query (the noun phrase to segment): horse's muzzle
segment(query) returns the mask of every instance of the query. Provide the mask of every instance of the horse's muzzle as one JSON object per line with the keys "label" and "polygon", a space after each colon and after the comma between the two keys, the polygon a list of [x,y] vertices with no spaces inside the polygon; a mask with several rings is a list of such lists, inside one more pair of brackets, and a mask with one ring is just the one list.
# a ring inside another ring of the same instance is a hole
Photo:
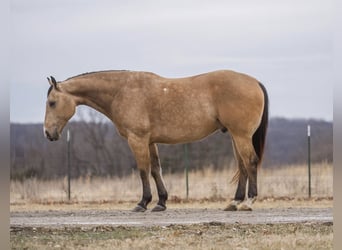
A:
{"label": "horse's muzzle", "polygon": [[44,129],[44,131],[46,138],[50,140],[51,141],[57,141],[59,138],[59,134],[56,129],[55,129],[53,133],[50,133],[48,130]]}

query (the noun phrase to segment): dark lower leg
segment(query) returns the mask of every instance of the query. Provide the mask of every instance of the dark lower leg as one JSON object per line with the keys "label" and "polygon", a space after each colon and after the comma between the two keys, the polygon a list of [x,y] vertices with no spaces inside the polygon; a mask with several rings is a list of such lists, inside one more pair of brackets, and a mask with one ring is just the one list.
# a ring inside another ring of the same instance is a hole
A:
{"label": "dark lower leg", "polygon": [[[238,179],[238,186],[235,195],[234,200],[236,201],[240,201],[242,202],[245,198],[246,189],[247,179],[248,175],[244,165],[243,159],[241,157],[237,149],[237,146],[235,141],[233,138],[233,142],[234,154],[237,160],[238,166],[238,171],[237,175]],[[233,178],[236,179],[236,177]]]}
{"label": "dark lower leg", "polygon": [[234,211],[238,210],[238,205],[242,202],[244,201],[246,193],[247,175],[246,170],[245,172],[244,166],[239,164],[239,169],[238,184],[234,199],[224,210],[227,211]]}
{"label": "dark lower leg", "polygon": [[235,158],[237,159],[238,167],[238,171],[237,176],[235,176],[233,180],[236,180],[238,177],[238,184],[234,199],[224,210],[227,211],[234,211],[238,210],[238,205],[242,202],[244,201],[246,192],[247,177],[247,173],[244,164],[243,160],[240,155],[237,149],[237,146],[233,137],[233,145]]}
{"label": "dark lower leg", "polygon": [[245,198],[246,189],[247,179],[247,175],[244,170],[242,172],[240,168],[240,174],[239,178],[238,185],[235,195],[234,200],[241,201],[243,201]]}
{"label": "dark lower leg", "polygon": [[[252,211],[252,205],[256,198],[257,194],[257,170],[258,158],[256,154],[252,143],[250,138],[239,138],[237,144],[239,148],[239,152],[240,158],[243,161],[245,178],[244,180],[244,188],[239,194],[239,185],[236,195],[236,199],[245,199],[246,188],[247,180],[248,178],[248,192],[247,194],[248,198],[239,206],[239,210]],[[243,198],[242,196],[243,193]]]}
{"label": "dark lower leg", "polygon": [[142,183],[143,192],[141,201],[138,204],[132,211],[139,212],[144,212],[147,208],[148,203],[152,201],[152,197],[149,180],[151,171],[151,162],[148,141],[149,140],[148,136],[144,137],[140,135],[132,134],[128,135],[128,143],[131,148],[136,160],[138,169],[139,169]]}
{"label": "dark lower leg", "polygon": [[257,188],[257,165],[254,164],[251,169],[250,172],[248,184],[248,198],[253,198],[257,196],[258,195]]}
{"label": "dark lower leg", "polygon": [[151,174],[155,181],[158,193],[159,198],[158,205],[162,207],[162,208],[166,208],[166,200],[168,199],[168,195],[162,176],[159,158],[157,148],[155,144],[150,146],[151,166]]}
{"label": "dark lower leg", "polygon": [[240,205],[239,210],[244,211],[252,211],[252,205],[255,201],[257,196],[257,170],[256,165],[252,165],[251,168],[253,169],[249,169],[248,172],[248,196],[247,200],[242,203],[242,205]]}
{"label": "dark lower leg", "polygon": [[152,175],[156,183],[158,194],[159,198],[158,205],[165,207],[166,207],[166,201],[168,198],[168,194],[166,190],[162,178],[161,180],[161,176],[152,172]]}
{"label": "dark lower leg", "polygon": [[140,202],[137,204],[141,207],[145,209],[147,209],[148,202],[149,203],[150,203],[152,199],[152,197],[149,180],[149,174],[148,172],[144,170],[140,170],[140,174],[142,182],[143,192],[142,198]]}

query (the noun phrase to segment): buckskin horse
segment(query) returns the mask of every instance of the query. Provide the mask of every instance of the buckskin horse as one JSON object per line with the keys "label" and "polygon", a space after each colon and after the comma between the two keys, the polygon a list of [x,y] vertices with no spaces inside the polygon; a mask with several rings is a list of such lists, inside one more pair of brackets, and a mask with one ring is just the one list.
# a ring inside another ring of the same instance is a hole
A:
{"label": "buckskin horse", "polygon": [[[157,143],[171,144],[192,142],[203,138],[219,130],[230,133],[238,168],[237,172],[233,179],[238,183],[234,199],[228,205],[224,210],[228,211],[243,210],[252,210],[252,205],[257,196],[257,171],[262,159],[268,122],[268,97],[265,87],[253,77],[240,73],[228,70],[221,70],[184,78],[165,78],[149,72],[143,72],[119,70],[86,73],[73,77],[61,82],[57,82],[54,77],[48,78],[50,85],[47,96],[44,130],[45,136],[52,141],[58,140],[65,125],[74,114],[77,105],[87,105],[104,114],[114,123],[120,135],[126,138],[135,158],[142,182],[142,199],[132,211],[139,212],[144,212],[152,199],[150,184],[150,173],[156,184],[159,200],[157,204],[151,211],[165,211],[168,194],[162,176],[158,152]],[[246,197],[247,180],[248,182],[248,192]]]}

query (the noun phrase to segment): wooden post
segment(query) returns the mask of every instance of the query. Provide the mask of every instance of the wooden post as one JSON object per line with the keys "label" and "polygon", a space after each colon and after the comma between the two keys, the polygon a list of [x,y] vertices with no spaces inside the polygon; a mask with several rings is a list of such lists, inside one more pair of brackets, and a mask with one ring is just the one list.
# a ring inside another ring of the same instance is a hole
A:
{"label": "wooden post", "polygon": [[185,165],[185,169],[186,185],[186,198],[188,201],[189,195],[189,188],[188,173],[188,144],[184,144],[184,149]]}
{"label": "wooden post", "polygon": [[67,159],[68,171],[67,175],[68,173],[68,199],[70,202],[70,196],[71,198],[70,194],[71,192],[70,185],[70,180],[71,176],[70,178],[71,173],[70,158],[70,132],[68,128],[67,133]]}
{"label": "wooden post", "polygon": [[307,127],[308,144],[308,195],[310,199],[311,197],[311,130],[310,132],[311,128],[309,124]]}

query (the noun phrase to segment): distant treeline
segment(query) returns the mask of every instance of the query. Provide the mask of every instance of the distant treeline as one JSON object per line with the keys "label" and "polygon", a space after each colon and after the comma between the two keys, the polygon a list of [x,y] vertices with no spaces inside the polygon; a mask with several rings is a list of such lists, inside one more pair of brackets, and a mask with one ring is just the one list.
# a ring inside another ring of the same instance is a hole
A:
{"label": "distant treeline", "polygon": [[[21,180],[32,177],[47,179],[67,176],[67,153],[66,130],[69,129],[71,133],[71,174],[73,178],[89,175],[94,176],[123,176],[129,174],[136,169],[136,163],[126,141],[117,132],[115,128],[108,120],[99,119],[91,122],[70,122],[64,130],[62,138],[56,142],[50,142],[43,136],[43,124],[11,124],[11,178]],[[333,127],[331,122],[316,120],[291,120],[279,118],[271,118],[269,125],[263,167],[275,167],[286,164],[301,164],[307,162],[307,125],[311,124],[311,156],[312,162],[333,161]],[[198,142],[188,144],[188,160],[190,170],[210,167],[216,169],[220,169],[228,167],[234,167],[234,157],[229,134],[218,132]],[[180,172],[184,171],[185,165],[184,145],[167,145],[159,144],[159,152],[163,173]]]}

